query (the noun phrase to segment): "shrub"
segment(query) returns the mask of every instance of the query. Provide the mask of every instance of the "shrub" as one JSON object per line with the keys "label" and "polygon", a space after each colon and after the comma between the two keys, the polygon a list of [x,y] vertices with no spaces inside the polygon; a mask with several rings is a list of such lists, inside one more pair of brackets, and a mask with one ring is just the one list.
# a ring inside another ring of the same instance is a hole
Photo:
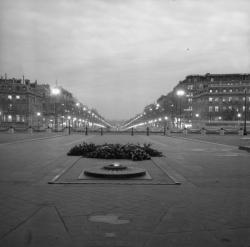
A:
{"label": "shrub", "polygon": [[81,156],[89,158],[113,159],[130,159],[135,161],[136,160],[147,160],[151,158],[152,157],[158,157],[162,156],[162,153],[152,148],[151,149],[151,144],[145,144],[141,146],[140,144],[134,145],[136,144],[128,144],[124,145],[118,144],[108,144],[106,143],[102,145],[96,145],[92,143],[89,144],[84,142],[81,144],[77,145],[70,149],[70,150],[67,155]]}

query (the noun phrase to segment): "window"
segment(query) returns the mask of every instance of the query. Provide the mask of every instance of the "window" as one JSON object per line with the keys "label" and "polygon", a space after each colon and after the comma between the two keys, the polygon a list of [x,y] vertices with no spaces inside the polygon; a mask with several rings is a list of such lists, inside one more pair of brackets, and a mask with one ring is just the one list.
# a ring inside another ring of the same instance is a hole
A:
{"label": "window", "polygon": [[228,106],[228,109],[231,110],[232,110],[232,106]]}
{"label": "window", "polygon": [[209,102],[212,102],[213,100],[213,98],[211,97],[209,97]]}
{"label": "window", "polygon": [[211,89],[208,91],[211,93],[214,91]]}
{"label": "window", "polygon": [[12,95],[8,95],[8,99],[12,100],[10,99],[12,99]]}
{"label": "window", "polygon": [[212,112],[213,111],[213,107],[211,106],[209,106],[209,112]]}
{"label": "window", "polygon": [[16,99],[20,99],[20,95],[16,95]]}
{"label": "window", "polygon": [[211,78],[211,82],[214,82],[214,78]]}
{"label": "window", "polygon": [[233,92],[232,88],[231,90],[230,88],[229,92]]}
{"label": "window", "polygon": [[226,100],[226,98],[222,98],[222,102],[225,102]]}
{"label": "window", "polygon": [[20,115],[16,115],[16,122],[20,122]]}
{"label": "window", "polygon": [[222,110],[223,109],[224,112],[227,108],[226,107],[226,106],[223,106]]}
{"label": "window", "polygon": [[188,85],[187,88],[188,90],[192,90],[193,89],[193,85],[191,84],[192,85]]}
{"label": "window", "polygon": [[192,98],[188,98],[188,102],[192,102]]}
{"label": "window", "polygon": [[228,102],[231,102],[232,101],[232,97],[229,97],[228,100]]}
{"label": "window", "polygon": [[215,112],[219,112],[219,106],[215,106]]}
{"label": "window", "polygon": [[223,91],[225,94],[226,90],[226,89],[224,89]]}
{"label": "window", "polygon": [[219,100],[218,96],[216,99],[215,97],[215,102],[218,102]]}
{"label": "window", "polygon": [[8,122],[12,122],[12,116],[10,115],[8,115]]}

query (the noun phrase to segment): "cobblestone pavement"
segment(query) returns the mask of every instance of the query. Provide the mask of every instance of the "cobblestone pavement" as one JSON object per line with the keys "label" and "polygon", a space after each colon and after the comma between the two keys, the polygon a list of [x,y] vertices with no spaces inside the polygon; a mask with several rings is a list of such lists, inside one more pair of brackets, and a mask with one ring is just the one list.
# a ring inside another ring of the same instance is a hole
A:
{"label": "cobblestone pavement", "polygon": [[[0,242],[0,246],[79,246],[88,247],[133,246],[138,247],[185,246],[225,246],[246,247],[250,246],[250,198],[249,187],[250,183],[249,154],[233,146],[227,146],[187,140],[163,136],[120,136],[116,135],[94,136],[73,135],[55,138],[14,143],[0,146]],[[89,184],[64,185],[58,184],[47,184],[64,169],[69,167],[78,157],[67,157],[66,153],[70,147],[84,140],[96,143],[112,142],[117,143],[142,143],[149,142],[162,151],[166,157],[166,169],[175,174],[181,181],[181,185],[139,185]]]}

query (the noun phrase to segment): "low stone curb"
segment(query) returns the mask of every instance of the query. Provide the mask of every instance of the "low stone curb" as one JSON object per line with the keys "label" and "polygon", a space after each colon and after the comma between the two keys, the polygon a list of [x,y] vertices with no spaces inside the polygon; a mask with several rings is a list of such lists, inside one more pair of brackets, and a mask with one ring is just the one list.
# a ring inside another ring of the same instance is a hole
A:
{"label": "low stone curb", "polygon": [[250,146],[239,146],[239,150],[244,150],[250,152]]}

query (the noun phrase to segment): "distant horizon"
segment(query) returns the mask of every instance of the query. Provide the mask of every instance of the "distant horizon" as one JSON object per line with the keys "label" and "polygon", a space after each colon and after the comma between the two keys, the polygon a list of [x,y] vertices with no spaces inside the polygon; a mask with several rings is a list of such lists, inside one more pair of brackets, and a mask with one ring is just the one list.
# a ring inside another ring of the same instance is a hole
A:
{"label": "distant horizon", "polygon": [[0,5],[0,33],[1,37],[0,46],[0,73],[6,73],[13,77],[24,76],[32,81],[42,82],[54,86],[58,84],[71,92],[80,102],[98,110],[99,113],[107,119],[129,119],[141,112],[145,106],[155,102],[161,95],[165,95],[189,75],[212,73],[216,74],[241,73],[250,69],[250,34],[249,30],[250,0],[200,0],[165,0],[153,1],[129,0],[125,1],[113,0],[88,0],[74,1],[24,0],[20,1],[8,0],[1,0]]}

